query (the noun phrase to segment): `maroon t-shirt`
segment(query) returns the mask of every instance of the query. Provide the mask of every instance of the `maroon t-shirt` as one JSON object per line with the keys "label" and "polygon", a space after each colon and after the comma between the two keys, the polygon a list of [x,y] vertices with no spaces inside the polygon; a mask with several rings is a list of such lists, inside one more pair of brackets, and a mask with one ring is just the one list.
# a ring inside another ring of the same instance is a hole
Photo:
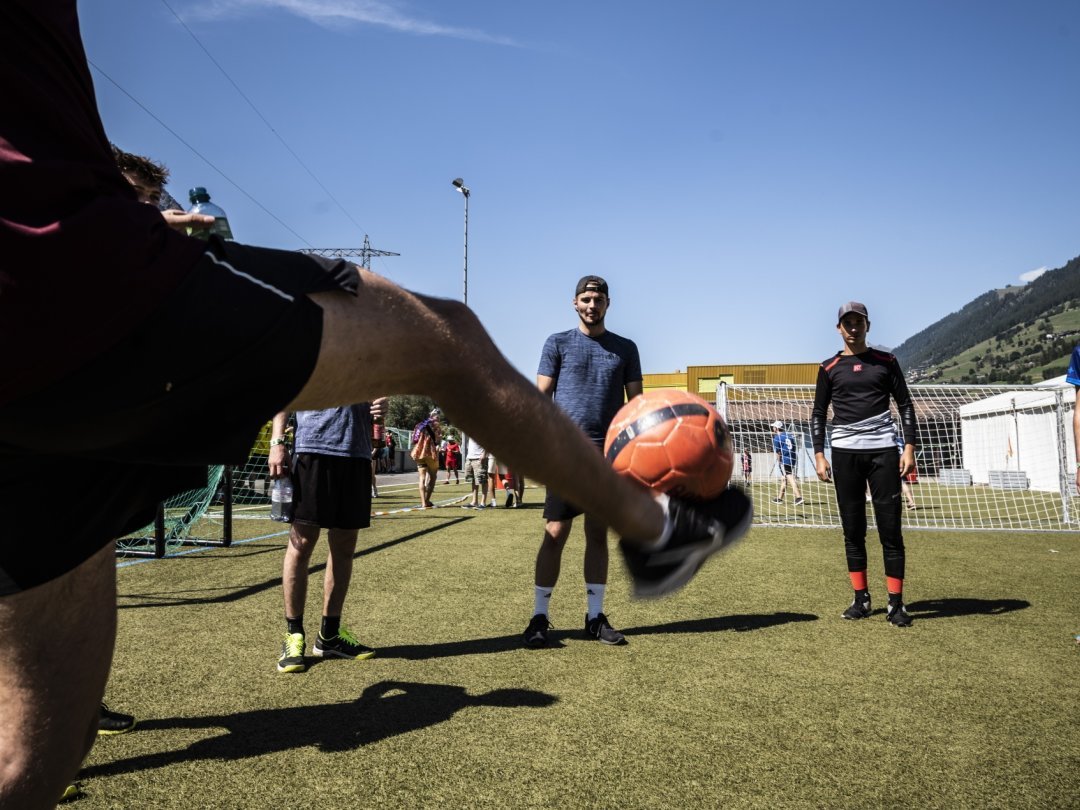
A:
{"label": "maroon t-shirt", "polygon": [[170,230],[155,207],[140,203],[116,167],[97,109],[95,96],[80,36],[75,0],[3,0],[0,4],[0,404],[54,381],[118,342],[150,314],[188,273],[205,249],[205,243]]}

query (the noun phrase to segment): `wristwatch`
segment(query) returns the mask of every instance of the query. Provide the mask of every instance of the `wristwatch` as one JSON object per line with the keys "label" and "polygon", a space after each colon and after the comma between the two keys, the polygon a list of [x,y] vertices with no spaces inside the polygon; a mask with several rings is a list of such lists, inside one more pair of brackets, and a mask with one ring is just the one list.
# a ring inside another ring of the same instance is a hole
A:
{"label": "wristwatch", "polygon": [[270,447],[276,447],[274,446],[284,445],[287,443],[287,439],[283,436],[284,437],[274,438],[270,440]]}

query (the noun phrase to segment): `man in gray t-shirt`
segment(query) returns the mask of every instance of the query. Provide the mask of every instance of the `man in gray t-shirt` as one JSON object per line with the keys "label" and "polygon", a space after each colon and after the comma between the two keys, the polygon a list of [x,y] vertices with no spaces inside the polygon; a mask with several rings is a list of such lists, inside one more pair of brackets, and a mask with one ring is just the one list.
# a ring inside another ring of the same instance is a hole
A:
{"label": "man in gray t-shirt", "polygon": [[[635,342],[606,330],[605,318],[610,302],[607,282],[598,276],[588,275],[578,281],[573,302],[579,321],[576,328],[551,335],[545,343],[538,370],[537,384],[541,392],[552,397],[557,405],[576,423],[601,453],[608,426],[625,401],[641,393],[643,388],[639,355]],[[560,571],[562,552],[576,516],[584,511],[549,491],[544,508],[545,534],[535,563],[534,614],[524,634],[524,643],[530,647],[541,647],[547,644],[549,602]],[[608,571],[607,525],[595,516],[586,513],[584,521],[585,541],[584,572],[588,608],[585,621],[585,635],[611,645],[627,643],[624,636],[612,627],[602,610]]]}
{"label": "man in gray t-shirt", "polygon": [[373,402],[313,411],[297,411],[293,460],[290,468],[285,435],[288,412],[281,412],[273,418],[269,470],[272,478],[292,476],[294,514],[283,566],[283,584],[286,632],[277,670],[281,672],[301,672],[306,669],[303,621],[311,554],[324,527],[327,531],[329,553],[324,579],[324,595],[321,627],[311,652],[318,657],[371,658],[376,650],[361,644],[340,620],[350,582],[359,529],[370,526],[372,418],[384,416],[388,400],[381,398]]}

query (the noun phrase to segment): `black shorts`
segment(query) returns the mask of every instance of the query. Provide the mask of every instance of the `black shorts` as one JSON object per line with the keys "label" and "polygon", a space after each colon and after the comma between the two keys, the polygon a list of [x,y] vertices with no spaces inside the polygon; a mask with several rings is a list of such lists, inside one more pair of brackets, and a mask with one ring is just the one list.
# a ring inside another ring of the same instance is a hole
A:
{"label": "black shorts", "polygon": [[565,521],[570,520],[584,513],[582,509],[561,498],[553,492],[549,490],[545,498],[543,514],[544,519],[550,521]]}
{"label": "black shorts", "polygon": [[294,458],[292,471],[293,487],[294,523],[312,525],[327,529],[362,529],[370,526],[371,514],[371,459],[300,453]]}
{"label": "black shorts", "polygon": [[163,304],[151,313],[103,312],[101,317],[141,319],[125,339],[64,379],[0,407],[0,511],[6,518],[0,541],[0,596],[31,588],[72,570],[117,537],[151,523],[158,501],[181,491],[205,485],[208,464],[243,464],[260,428],[298,394],[314,369],[322,334],[322,311],[305,294],[331,290],[357,291],[360,279],[352,265],[291,252],[263,249],[212,239],[207,251]]}

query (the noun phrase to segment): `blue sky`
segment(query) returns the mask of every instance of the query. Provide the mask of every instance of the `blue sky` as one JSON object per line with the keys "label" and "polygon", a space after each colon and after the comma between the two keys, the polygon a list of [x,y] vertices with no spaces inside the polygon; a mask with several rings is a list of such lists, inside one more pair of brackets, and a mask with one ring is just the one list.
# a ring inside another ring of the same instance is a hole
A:
{"label": "blue sky", "polygon": [[163,160],[173,172],[168,189],[184,202],[189,186],[204,185],[227,212],[238,240],[276,247],[358,247],[368,233],[373,247],[402,254],[373,261],[372,269],[413,290],[454,299],[462,297],[463,199],[450,184],[458,176],[469,186],[469,301],[511,362],[531,379],[546,335],[576,325],[570,303],[578,276],[598,272],[612,285],[608,328],[638,342],[645,372],[669,372],[701,364],[815,362],[839,348],[834,312],[845,299],[863,300],[871,310],[871,342],[892,347],[991,288],[1020,284],[1041,268],[1057,268],[1080,253],[1080,2],[924,2],[675,0],[671,3],[606,0],[538,2],[402,0],[86,0],[79,3],[83,35],[107,133],[119,146]]}

